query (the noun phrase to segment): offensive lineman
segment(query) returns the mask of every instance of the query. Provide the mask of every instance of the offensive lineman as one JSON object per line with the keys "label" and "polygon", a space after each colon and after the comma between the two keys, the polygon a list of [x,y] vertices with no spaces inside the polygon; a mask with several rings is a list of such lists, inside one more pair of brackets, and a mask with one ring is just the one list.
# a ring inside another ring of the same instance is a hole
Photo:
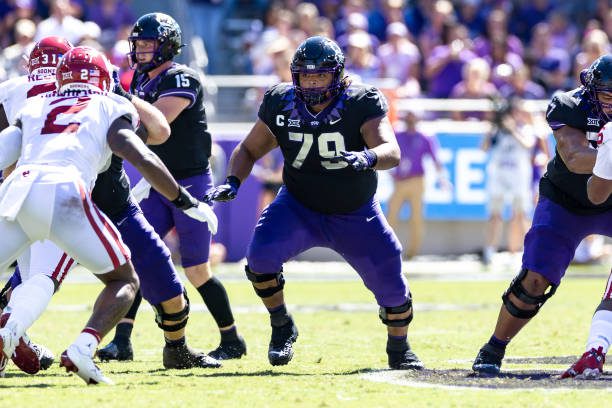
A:
{"label": "offensive lineman", "polygon": [[[131,86],[131,93],[152,104],[162,112],[170,124],[171,134],[166,143],[150,147],[161,159],[181,185],[197,197],[202,197],[212,186],[209,159],[211,151],[211,137],[208,132],[203,100],[203,89],[197,73],[185,66],[173,62],[173,58],[179,54],[182,44],[180,27],[172,17],[161,13],[149,13],[137,19],[129,38],[131,50],[129,57],[136,70]],[[225,288],[219,280],[212,275],[209,260],[211,236],[204,225],[191,219],[175,209],[168,200],[152,190],[148,197],[141,202],[142,211],[157,233],[163,237],[175,226],[179,238],[181,259],[186,276],[200,294],[219,328],[221,337],[220,345],[208,355],[220,360],[238,358],[246,354],[246,345],[242,337],[238,334]],[[138,307],[138,298],[133,307],[118,326],[113,341],[98,352],[99,358],[124,360],[131,355],[130,335]]]}
{"label": "offensive lineman", "polygon": [[282,83],[267,90],[260,108],[258,119],[248,135],[234,150],[230,160],[226,182],[207,195],[206,200],[228,201],[235,198],[241,183],[250,173],[255,162],[272,149],[279,146],[284,157],[283,186],[275,199],[261,215],[248,248],[246,274],[269,312],[272,331],[267,357],[272,365],[286,365],[293,357],[293,343],[297,340],[298,330],[285,305],[282,266],[287,260],[312,247],[319,246],[335,249],[357,271],[368,289],[372,291],[380,307],[380,317],[388,330],[387,350],[389,367],[396,369],[421,369],[424,365],[411,350],[407,338],[408,326],[413,317],[412,298],[401,269],[401,246],[394,232],[388,224],[374,195],[377,185],[376,169],[388,169],[398,165],[400,152],[394,133],[386,116],[388,108],[385,98],[376,88],[351,84],[344,76],[344,56],[337,44],[328,38],[318,36],[308,38],[297,48],[291,64],[293,83]]}
{"label": "offensive lineman", "polygon": [[[547,118],[557,143],[555,157],[549,162],[546,174],[540,179],[540,198],[535,211],[531,228],[525,238],[522,270],[502,296],[503,302],[494,332],[488,343],[481,348],[472,367],[476,373],[495,375],[499,373],[506,347],[511,340],[538,312],[540,308],[555,292],[569,264],[580,241],[587,235],[596,234],[612,236],[612,201],[610,197],[598,204],[591,203],[587,195],[587,182],[592,173],[597,153],[597,137],[602,127],[612,118],[612,55],[608,54],[598,58],[590,67],[581,74],[581,87],[554,97],[548,107]],[[612,296],[608,292],[596,310],[612,311]]]}

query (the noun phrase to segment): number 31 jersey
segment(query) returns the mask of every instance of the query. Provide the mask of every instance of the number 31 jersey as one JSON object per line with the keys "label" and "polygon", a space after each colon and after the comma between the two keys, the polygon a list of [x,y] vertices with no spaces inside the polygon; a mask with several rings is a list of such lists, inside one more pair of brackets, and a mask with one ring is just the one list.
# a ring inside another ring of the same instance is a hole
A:
{"label": "number 31 jersey", "polygon": [[17,164],[18,166],[31,164],[50,165],[75,169],[88,187],[92,187],[98,173],[109,163],[111,151],[107,141],[107,133],[110,126],[116,119],[126,115],[136,127],[138,116],[131,102],[121,96],[99,92],[79,92],[76,96],[47,94],[27,99],[23,109],[17,113],[16,120],[22,123],[22,141],[21,156]]}
{"label": "number 31 jersey", "polygon": [[366,146],[361,133],[361,126],[368,120],[384,116],[388,110],[386,99],[376,88],[363,85],[351,85],[337,97],[322,111],[316,114],[312,113],[296,95],[292,83],[281,83],[270,88],[265,94],[258,116],[269,128],[275,136],[284,158],[283,181],[289,192],[304,205],[312,210],[327,214],[339,214],[352,212],[364,205],[376,192],[377,178],[375,170],[356,171],[345,162],[333,158],[340,156],[340,151],[362,151]]}

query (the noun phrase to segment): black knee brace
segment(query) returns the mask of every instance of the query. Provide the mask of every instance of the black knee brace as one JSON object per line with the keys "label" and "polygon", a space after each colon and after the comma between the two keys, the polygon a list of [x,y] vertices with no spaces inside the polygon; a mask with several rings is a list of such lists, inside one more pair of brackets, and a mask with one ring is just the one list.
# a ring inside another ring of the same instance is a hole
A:
{"label": "black knee brace", "polygon": [[[525,289],[522,284],[522,281],[527,274],[527,269],[523,268],[519,274],[515,277],[506,291],[502,296],[503,303],[510,314],[515,317],[522,319],[530,319],[536,315],[543,304],[556,292],[557,286],[551,283],[550,289],[547,293],[537,296],[530,295]],[[532,310],[521,309],[512,302],[509,297],[510,292],[511,293],[524,303],[537,306]]]}
{"label": "black knee brace", "polygon": [[[161,304],[153,305],[155,312],[155,320],[159,328],[167,332],[175,332],[180,330],[186,326],[188,320],[190,308],[190,302],[185,289],[183,295],[186,302],[185,307],[181,311],[174,313],[166,313],[163,308]],[[167,321],[180,322],[174,325],[167,325],[162,322]]]}
{"label": "black knee brace", "polygon": [[409,297],[407,301],[403,304],[399,306],[393,307],[379,307],[379,316],[382,322],[386,325],[392,327],[404,327],[409,325],[413,318],[414,312],[412,312],[408,317],[401,319],[388,320],[388,314],[400,314],[406,312],[410,310],[412,306],[412,299]]}
{"label": "black knee brace", "polygon": [[250,271],[249,266],[245,265],[245,271],[246,275],[249,280],[254,283],[258,283],[272,281],[272,280],[276,281],[277,286],[270,287],[263,289],[258,288],[253,285],[255,291],[258,296],[262,298],[266,298],[271,296],[280,291],[283,290],[285,281],[282,272],[282,267],[280,272],[272,274],[256,274]]}

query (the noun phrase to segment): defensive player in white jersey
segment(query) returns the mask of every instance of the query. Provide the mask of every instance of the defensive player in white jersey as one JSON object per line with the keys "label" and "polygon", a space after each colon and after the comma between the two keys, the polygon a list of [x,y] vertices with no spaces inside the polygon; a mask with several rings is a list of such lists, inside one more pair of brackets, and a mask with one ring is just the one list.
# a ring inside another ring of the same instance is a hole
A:
{"label": "defensive player in white jersey", "polygon": [[[57,69],[58,94],[31,98],[16,116],[16,124],[0,132],[0,166],[4,167],[19,158],[17,168],[0,188],[0,236],[3,244],[0,249],[0,270],[5,269],[33,240],[50,239],[76,260],[92,271],[106,284],[95,305],[94,310],[86,328],[79,337],[62,355],[62,364],[89,383],[109,382],[93,363],[92,357],[100,337],[108,332],[128,309],[138,284],[129,257],[129,251],[106,216],[99,212],[91,200],[90,191],[97,174],[110,159],[111,151],[132,163],[158,191],[191,216],[204,221],[211,218],[211,208],[196,200],[178,186],[165,167],[133,131],[137,115],[132,104],[123,98],[107,93],[110,85],[109,63],[101,53],[86,47],[78,47],[68,51]],[[36,275],[24,282],[10,299],[11,314],[5,327],[0,330],[0,346],[5,357],[11,355],[20,337],[44,310],[53,292],[53,282],[42,275]]]}
{"label": "defensive player in white jersey", "polygon": [[[73,47],[66,39],[56,36],[50,36],[42,39],[34,45],[29,55],[28,64],[29,75],[12,78],[0,84],[0,132],[14,122],[18,111],[24,106],[26,99],[55,90],[56,86],[55,79],[56,66],[63,55]],[[19,346],[12,358],[19,368],[28,373],[33,374],[41,368],[46,369],[53,363],[54,359],[53,353],[45,347],[31,342],[25,335],[24,340],[21,344],[30,346],[31,352]],[[34,272],[45,268],[37,262],[52,259],[60,259],[64,252],[48,241],[35,243],[19,257],[18,262],[28,277],[30,268]],[[0,297],[0,309],[5,309],[7,304],[11,286],[15,287],[20,282],[13,282],[20,274],[16,273],[2,290]],[[62,268],[55,278],[59,283],[68,271],[68,268]],[[0,327],[4,327],[10,310],[4,310],[5,314],[0,318]],[[13,163],[2,172],[6,178],[15,167]],[[0,360],[0,376],[4,375],[5,361]],[[38,356],[38,361],[34,360],[32,353]]]}
{"label": "defensive player in white jersey", "polygon": [[[600,308],[593,315],[585,352],[578,361],[562,374],[562,378],[568,378],[572,377],[584,379],[592,379],[597,378],[602,374],[606,354],[612,344],[612,311]],[[587,190],[589,200],[596,204],[600,204],[606,201],[612,193],[612,122],[608,122],[598,134],[598,144],[597,155],[592,176],[588,179]],[[602,302],[612,302],[612,270],[604,292]]]}

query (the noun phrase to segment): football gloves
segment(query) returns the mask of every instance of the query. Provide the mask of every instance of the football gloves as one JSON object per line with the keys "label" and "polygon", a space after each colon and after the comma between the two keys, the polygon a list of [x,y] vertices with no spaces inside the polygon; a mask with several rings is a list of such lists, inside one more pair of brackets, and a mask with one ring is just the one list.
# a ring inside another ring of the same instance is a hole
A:
{"label": "football gloves", "polygon": [[336,159],[344,161],[351,165],[354,170],[358,171],[362,171],[373,168],[377,162],[377,157],[375,153],[371,150],[366,149],[363,151],[340,151],[340,156],[337,156]]}
{"label": "football gloves", "polygon": [[112,71],[112,75],[114,86],[112,92],[127,99],[127,100],[131,101],[133,96],[128,92],[124,90],[120,82],[119,73],[120,72],[116,69]]}
{"label": "football gloves", "polygon": [[217,232],[218,224],[218,220],[213,210],[208,204],[199,201],[189,194],[187,190],[181,186],[179,188],[179,196],[174,200],[172,202],[175,206],[183,211],[188,216],[202,222],[206,222],[209,230],[213,235]]}
{"label": "football gloves", "polygon": [[236,196],[241,183],[237,177],[233,176],[228,176],[225,181],[225,183],[214,188],[209,192],[205,196],[203,200],[206,202],[216,201],[220,201],[224,202],[233,200]]}

